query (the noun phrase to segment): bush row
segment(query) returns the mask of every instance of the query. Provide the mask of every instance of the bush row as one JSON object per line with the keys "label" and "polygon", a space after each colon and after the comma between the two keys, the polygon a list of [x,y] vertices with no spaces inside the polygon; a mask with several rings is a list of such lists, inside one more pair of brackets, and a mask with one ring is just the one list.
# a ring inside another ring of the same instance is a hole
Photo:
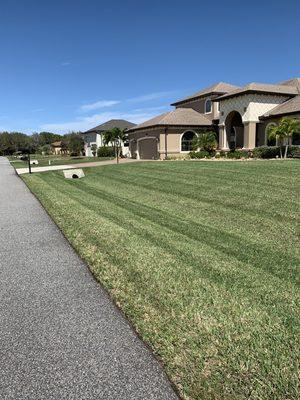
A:
{"label": "bush row", "polygon": [[[268,159],[280,157],[280,147],[274,146],[271,147],[265,146],[255,148],[251,151],[243,150],[234,150],[227,152],[222,151],[218,152],[209,152],[204,150],[198,151],[193,151],[189,153],[190,158],[193,159],[211,158],[213,157],[218,158],[225,157],[231,159],[242,159],[251,157],[252,158],[257,158]],[[300,146],[288,146],[288,158],[300,158]],[[284,153],[285,148],[282,148],[282,152]]]}
{"label": "bush row", "polygon": [[113,147],[107,146],[102,146],[97,149],[97,156],[100,157],[114,157],[115,155],[115,151]]}

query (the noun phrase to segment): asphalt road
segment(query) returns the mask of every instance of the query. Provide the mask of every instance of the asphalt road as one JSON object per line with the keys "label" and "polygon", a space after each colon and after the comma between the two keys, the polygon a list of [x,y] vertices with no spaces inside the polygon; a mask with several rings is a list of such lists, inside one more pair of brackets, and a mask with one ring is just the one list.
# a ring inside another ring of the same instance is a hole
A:
{"label": "asphalt road", "polygon": [[17,400],[86,399],[117,399],[152,400],[177,399],[167,379],[158,363],[133,331],[126,320],[116,308],[99,284],[94,281],[86,265],[77,255],[38,202],[18,176],[5,158],[0,157],[0,398]]}

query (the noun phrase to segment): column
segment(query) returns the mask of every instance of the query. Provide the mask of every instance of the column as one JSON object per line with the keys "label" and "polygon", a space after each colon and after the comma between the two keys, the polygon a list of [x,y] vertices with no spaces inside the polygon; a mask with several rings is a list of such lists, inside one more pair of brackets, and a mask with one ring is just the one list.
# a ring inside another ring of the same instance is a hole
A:
{"label": "column", "polygon": [[166,150],[165,147],[166,133],[163,131],[162,131],[159,136],[159,156],[161,160],[164,160],[165,158],[165,154]]}
{"label": "column", "polygon": [[244,144],[243,148],[253,150],[251,149],[255,148],[256,142],[256,123],[255,121],[251,121],[249,122],[245,122],[244,125]]}
{"label": "column", "polygon": [[224,125],[219,125],[219,148],[222,150],[228,150],[229,148],[226,131],[226,126]]}

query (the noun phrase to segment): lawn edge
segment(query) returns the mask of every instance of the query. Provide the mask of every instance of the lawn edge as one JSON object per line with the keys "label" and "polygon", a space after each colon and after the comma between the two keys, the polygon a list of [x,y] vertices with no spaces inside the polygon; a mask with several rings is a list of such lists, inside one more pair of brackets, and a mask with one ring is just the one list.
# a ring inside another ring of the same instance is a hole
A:
{"label": "lawn edge", "polygon": [[66,241],[70,246],[79,259],[84,263],[89,274],[98,285],[100,285],[105,295],[113,304],[116,309],[121,315],[131,330],[138,338],[154,359],[160,366],[164,376],[167,381],[175,393],[179,400],[184,400],[180,393],[178,388],[174,382],[170,378],[165,369],[165,364],[158,354],[155,354],[152,347],[150,343],[144,340],[142,336],[136,329],[132,321],[131,320],[117,303],[115,299],[111,295],[109,291],[95,275],[92,271],[88,263],[77,251],[73,245],[69,240],[62,229],[59,227],[48,211],[44,206],[40,200],[31,189],[27,184],[23,178],[22,178],[15,169],[15,173],[38,202],[46,213],[50,219],[63,236]]}

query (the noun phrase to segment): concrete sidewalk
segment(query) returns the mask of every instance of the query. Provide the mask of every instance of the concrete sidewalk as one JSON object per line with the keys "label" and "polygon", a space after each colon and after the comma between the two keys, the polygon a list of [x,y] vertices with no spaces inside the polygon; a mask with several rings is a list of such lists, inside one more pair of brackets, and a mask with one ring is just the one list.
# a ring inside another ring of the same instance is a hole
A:
{"label": "concrete sidewalk", "polygon": [[[91,162],[77,163],[73,164],[59,165],[39,167],[32,167],[31,171],[33,172],[31,173],[38,172],[42,172],[60,170],[78,168],[91,167],[107,165],[116,164],[116,160],[115,159],[113,160],[99,161]],[[126,158],[122,158],[124,159],[119,159],[119,163],[122,164],[126,163],[139,162],[139,160],[132,159]],[[29,173],[29,169],[27,168],[20,168],[16,169],[16,171],[19,175],[27,173]]]}
{"label": "concrete sidewalk", "polygon": [[133,331],[126,320],[116,308],[100,285],[94,281],[85,264],[76,254],[36,199],[29,191],[5,158],[0,157],[0,335],[0,398],[7,400],[49,400],[53,399],[86,400],[90,399],[121,400],[173,400],[177,398],[159,364]]}

